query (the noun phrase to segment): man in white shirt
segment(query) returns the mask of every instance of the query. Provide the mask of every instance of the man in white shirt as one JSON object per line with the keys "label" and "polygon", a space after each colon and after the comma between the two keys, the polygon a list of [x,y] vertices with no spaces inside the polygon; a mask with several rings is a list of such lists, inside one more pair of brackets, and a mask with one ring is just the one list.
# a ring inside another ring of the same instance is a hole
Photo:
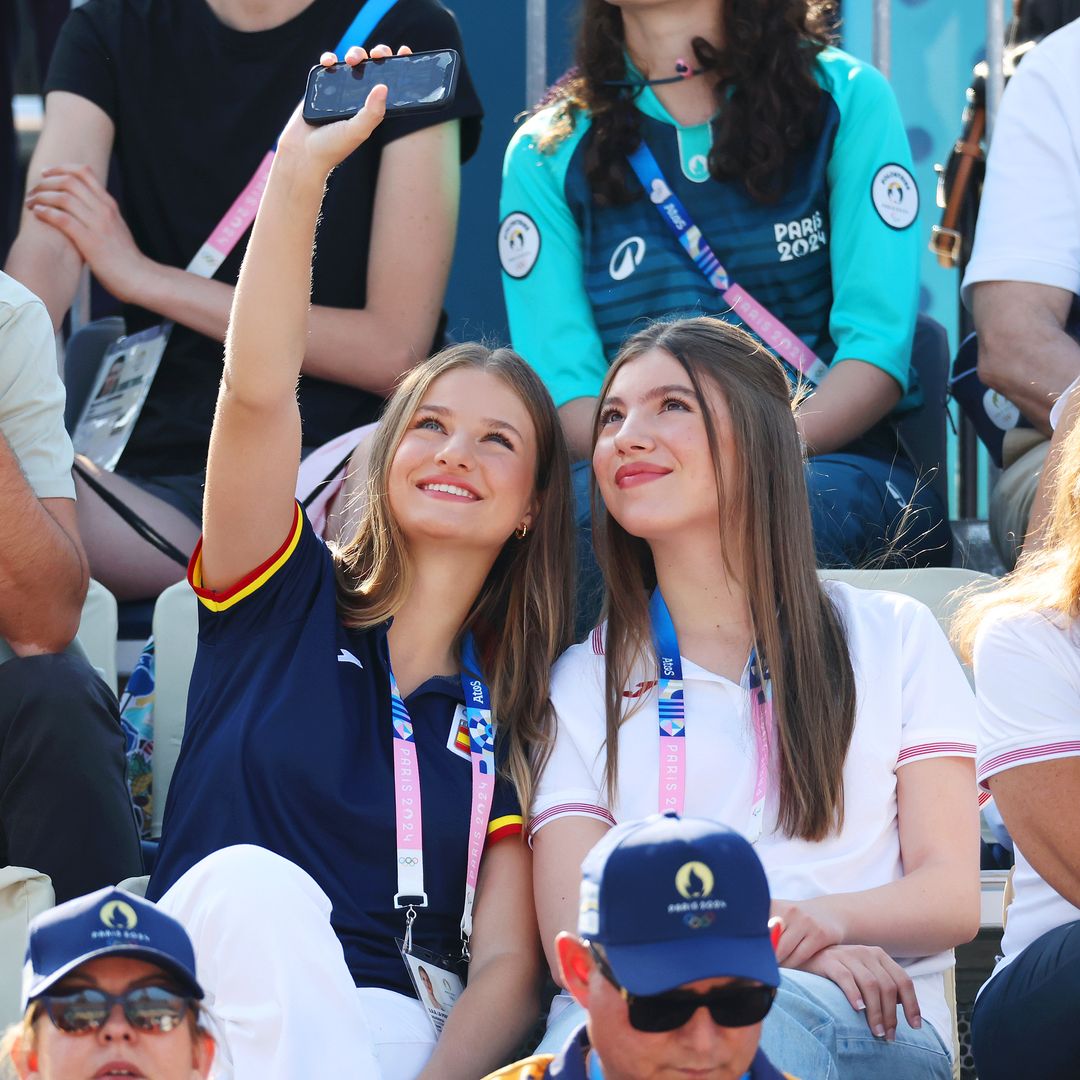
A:
{"label": "man in white shirt", "polygon": [[0,273],[0,524],[0,864],[23,865],[49,874],[59,901],[142,872],[138,839],[124,778],[124,748],[115,697],[82,656],[67,651],[75,635],[88,582],[87,565],[76,527],[71,444],[63,425],[64,391],[58,376],[51,320],[42,302],[7,275]]}
{"label": "man in white shirt", "polygon": [[1049,35],[1026,57],[1007,87],[995,124],[972,255],[963,283],[963,299],[973,313],[979,338],[978,374],[983,382],[1013,402],[1036,429],[1006,433],[1004,472],[991,497],[990,524],[995,545],[1011,568],[1024,539],[1050,432],[1049,413],[1056,398],[1080,373],[1080,135],[1080,19]]}

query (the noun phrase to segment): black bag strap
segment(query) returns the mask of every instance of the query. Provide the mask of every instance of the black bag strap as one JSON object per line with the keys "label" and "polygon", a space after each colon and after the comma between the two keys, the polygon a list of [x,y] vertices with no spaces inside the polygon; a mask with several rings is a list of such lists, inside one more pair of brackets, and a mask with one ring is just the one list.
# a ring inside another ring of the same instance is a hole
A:
{"label": "black bag strap", "polygon": [[101,500],[108,506],[143,539],[165,555],[186,569],[190,559],[151,525],[138,515],[117,496],[106,488],[81,465],[76,460],[73,470]]}

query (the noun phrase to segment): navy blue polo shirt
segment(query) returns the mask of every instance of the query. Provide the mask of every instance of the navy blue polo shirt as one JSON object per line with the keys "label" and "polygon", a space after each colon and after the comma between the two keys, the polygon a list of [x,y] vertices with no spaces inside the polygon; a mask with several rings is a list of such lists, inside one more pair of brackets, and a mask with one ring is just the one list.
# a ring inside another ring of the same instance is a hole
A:
{"label": "navy blue polo shirt", "polygon": [[[201,602],[199,640],[189,696],[185,735],[166,804],[160,853],[147,895],[156,900],[192,865],[218,849],[235,844],[259,844],[307,870],[333,903],[332,922],[356,985],[415,994],[394,940],[404,933],[404,915],[392,907],[396,884],[396,847],[387,626],[365,631],[346,629],[338,619],[332,558],[298,507],[290,537],[273,557],[225,593],[202,589],[199,548],[188,575]],[[472,778],[459,677],[431,677],[405,700],[414,726],[422,782],[425,885],[430,904],[415,921],[414,940],[420,947],[456,954],[464,894]],[[496,783],[487,843],[522,830],[521,810],[512,784],[500,775]]]}

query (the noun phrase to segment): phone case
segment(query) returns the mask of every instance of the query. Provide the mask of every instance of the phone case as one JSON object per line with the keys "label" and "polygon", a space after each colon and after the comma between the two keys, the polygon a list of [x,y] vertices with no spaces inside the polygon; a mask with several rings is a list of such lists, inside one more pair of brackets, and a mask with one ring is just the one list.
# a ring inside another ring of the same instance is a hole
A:
{"label": "phone case", "polygon": [[[442,111],[451,105],[455,99],[460,62],[460,56],[455,49],[437,49],[411,54],[415,57],[443,53],[451,53],[452,61],[446,96],[438,103],[413,103],[386,108],[386,116],[400,116]],[[311,107],[316,76],[323,70],[323,65],[315,65],[310,69],[305,90],[303,110],[303,118],[309,124],[316,126],[350,118],[359,110],[351,108],[332,113],[324,111],[313,111]],[[334,67],[345,66],[343,61]]]}

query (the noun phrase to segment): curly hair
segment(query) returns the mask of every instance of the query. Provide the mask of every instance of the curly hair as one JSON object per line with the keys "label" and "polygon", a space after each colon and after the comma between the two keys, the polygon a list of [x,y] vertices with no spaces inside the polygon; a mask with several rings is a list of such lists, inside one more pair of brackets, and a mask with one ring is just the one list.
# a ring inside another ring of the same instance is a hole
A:
{"label": "curly hair", "polygon": [[[752,199],[765,204],[778,201],[790,183],[793,157],[819,134],[821,125],[821,92],[812,72],[816,56],[830,43],[836,16],[835,0],[721,0],[724,45],[717,47],[700,36],[691,41],[697,66],[716,77],[715,94],[717,105],[709,167],[714,180],[741,180]],[[547,100],[562,106],[551,129],[538,145],[548,151],[572,131],[579,111],[590,113],[593,129],[585,160],[586,176],[598,205],[619,205],[634,201],[641,193],[627,184],[626,158],[640,143],[640,115],[634,104],[635,90],[608,84],[626,79],[624,30],[621,9],[606,0],[583,0],[576,52],[576,67],[555,87]]]}

